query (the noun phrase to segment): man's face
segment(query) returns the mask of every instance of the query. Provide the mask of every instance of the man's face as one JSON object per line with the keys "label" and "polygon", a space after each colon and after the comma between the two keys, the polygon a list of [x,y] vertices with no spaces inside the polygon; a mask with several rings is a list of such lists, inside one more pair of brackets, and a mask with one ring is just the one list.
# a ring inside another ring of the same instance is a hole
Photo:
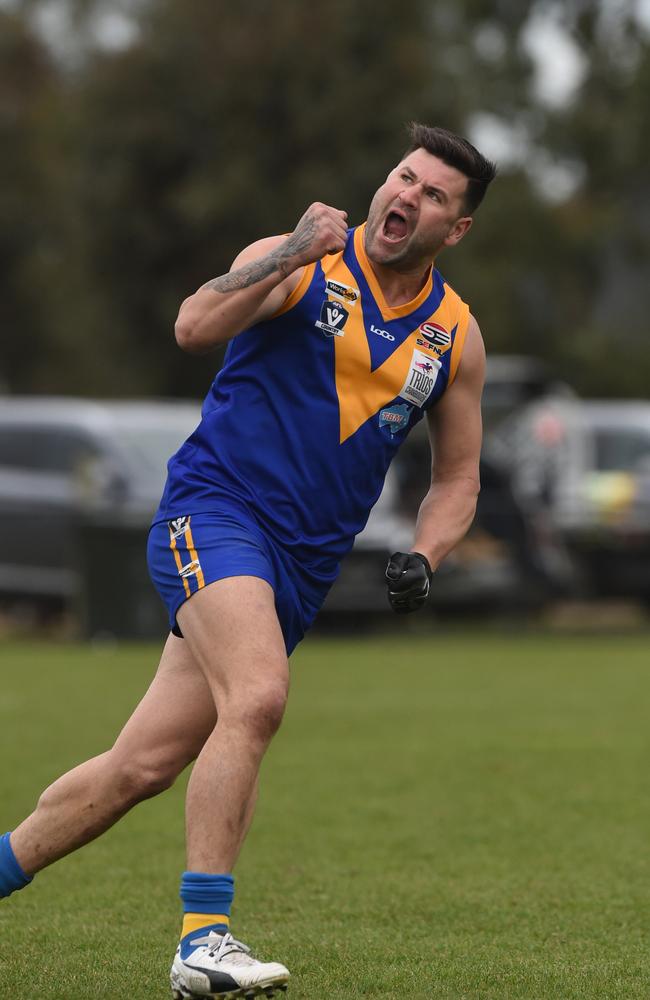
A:
{"label": "man's face", "polygon": [[388,176],[386,182],[378,189],[371,202],[365,233],[365,250],[371,262],[401,270],[408,270],[430,261],[443,246],[451,246],[458,242],[469,228],[472,220],[465,214],[464,200],[467,184],[467,176],[420,148],[406,156]]}

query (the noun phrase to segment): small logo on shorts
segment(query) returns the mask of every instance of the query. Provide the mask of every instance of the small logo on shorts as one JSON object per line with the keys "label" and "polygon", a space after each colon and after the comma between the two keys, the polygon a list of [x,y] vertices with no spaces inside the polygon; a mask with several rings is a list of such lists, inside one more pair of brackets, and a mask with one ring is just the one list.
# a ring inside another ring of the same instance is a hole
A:
{"label": "small logo on shorts", "polygon": [[179,576],[183,579],[187,579],[188,577],[195,576],[201,571],[201,566],[199,560],[197,559],[179,568]]}
{"label": "small logo on shorts", "polygon": [[168,525],[171,537],[175,539],[186,533],[189,527],[189,516],[183,516],[169,521]]}

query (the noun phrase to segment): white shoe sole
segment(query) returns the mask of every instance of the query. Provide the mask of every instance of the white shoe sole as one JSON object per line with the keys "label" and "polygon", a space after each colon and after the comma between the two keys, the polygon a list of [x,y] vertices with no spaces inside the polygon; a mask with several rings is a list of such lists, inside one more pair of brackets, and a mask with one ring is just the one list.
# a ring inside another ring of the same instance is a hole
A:
{"label": "white shoe sole", "polygon": [[288,987],[287,983],[281,983],[258,984],[254,987],[239,988],[233,991],[205,994],[200,994],[190,991],[181,985],[172,987],[172,994],[173,1000],[220,1000],[236,1000],[236,998],[252,998],[264,995],[269,998],[274,996],[276,991],[285,993]]}

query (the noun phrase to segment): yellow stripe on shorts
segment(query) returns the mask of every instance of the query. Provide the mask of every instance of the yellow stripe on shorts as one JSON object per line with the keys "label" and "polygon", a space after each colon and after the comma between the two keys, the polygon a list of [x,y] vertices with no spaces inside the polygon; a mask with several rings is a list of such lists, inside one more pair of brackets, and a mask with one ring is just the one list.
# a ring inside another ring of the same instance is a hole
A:
{"label": "yellow stripe on shorts", "polygon": [[186,596],[188,599],[191,595],[190,587],[187,579],[181,576],[182,566],[182,562],[180,554],[177,547],[177,542],[172,530],[171,526],[169,526],[170,538],[170,547],[173,552],[178,572],[181,577],[184,587]]}
{"label": "yellow stripe on shorts", "polygon": [[201,589],[205,587],[205,582],[203,572],[200,565],[200,561],[194,543],[190,525],[191,517],[188,518],[186,533],[186,542],[191,562],[196,562],[198,567],[196,574],[198,589]]}

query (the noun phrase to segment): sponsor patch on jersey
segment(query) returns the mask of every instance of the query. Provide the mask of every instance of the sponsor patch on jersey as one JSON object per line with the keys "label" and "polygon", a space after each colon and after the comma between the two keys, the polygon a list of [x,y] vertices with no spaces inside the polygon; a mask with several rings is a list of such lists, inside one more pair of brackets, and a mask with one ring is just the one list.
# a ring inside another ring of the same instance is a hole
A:
{"label": "sponsor patch on jersey", "polygon": [[348,312],[340,302],[325,299],[321,307],[320,319],[315,323],[316,327],[322,330],[326,336],[344,336],[343,329],[349,316]]}
{"label": "sponsor patch on jersey", "polygon": [[409,418],[412,411],[413,407],[406,404],[397,404],[379,411],[379,427],[388,426],[390,431],[391,437],[408,425]]}
{"label": "sponsor patch on jersey", "polygon": [[421,325],[418,330],[418,336],[416,342],[418,346],[434,351],[438,356],[442,356],[451,346],[452,341],[451,334],[443,327],[438,324],[429,322]]}
{"label": "sponsor patch on jersey", "polygon": [[433,392],[441,365],[440,361],[418,350],[414,349],[408,373],[404,383],[398,395],[407,400],[420,408],[424,406]]}
{"label": "sponsor patch on jersey", "polygon": [[326,279],[326,291],[328,295],[346,303],[349,306],[354,306],[360,297],[360,293],[359,289],[352,287],[331,279]]}

